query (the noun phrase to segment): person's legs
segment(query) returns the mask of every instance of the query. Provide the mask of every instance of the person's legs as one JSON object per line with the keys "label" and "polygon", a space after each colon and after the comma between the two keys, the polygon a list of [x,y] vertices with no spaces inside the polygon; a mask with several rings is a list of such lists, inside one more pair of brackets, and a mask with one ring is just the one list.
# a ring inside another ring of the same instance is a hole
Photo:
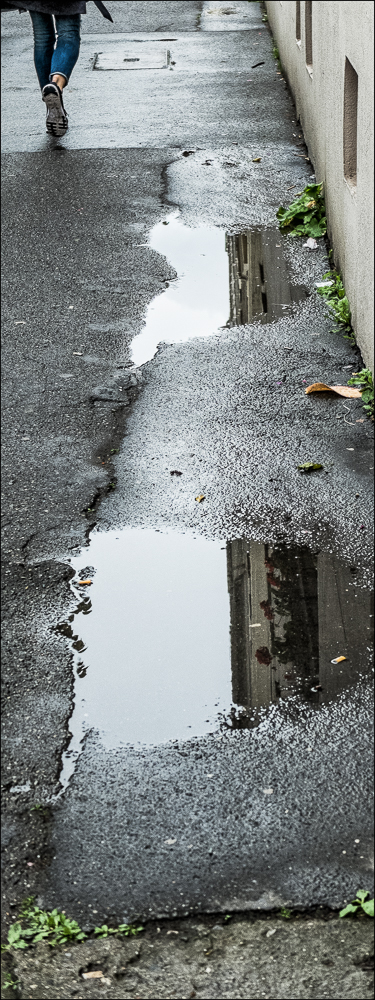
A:
{"label": "person's legs", "polygon": [[62,91],[68,82],[72,71],[78,59],[80,47],[80,32],[81,18],[80,14],[67,16],[55,15],[55,24],[51,15],[44,14],[37,12],[30,12],[34,34],[34,57],[37,74],[42,91],[42,98],[47,108],[46,130],[49,134],[56,137],[64,135],[68,127],[68,118],[64,108],[62,97]]}
{"label": "person's legs", "polygon": [[54,82],[62,89],[68,82],[73,69],[79,57],[80,45],[80,36],[81,14],[67,16],[55,15],[57,42],[52,55],[50,73],[49,79]]}
{"label": "person's legs", "polygon": [[30,15],[32,22],[34,38],[34,59],[35,67],[41,89],[50,81],[51,63],[53,55],[56,38],[55,29],[52,15],[31,11]]}

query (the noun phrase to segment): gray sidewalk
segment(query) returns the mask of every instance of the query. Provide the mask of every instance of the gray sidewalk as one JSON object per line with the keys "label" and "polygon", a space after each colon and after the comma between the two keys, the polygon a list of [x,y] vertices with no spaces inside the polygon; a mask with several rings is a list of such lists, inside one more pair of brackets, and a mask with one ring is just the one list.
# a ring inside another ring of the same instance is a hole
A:
{"label": "gray sidewalk", "polygon": [[[317,711],[306,703],[291,716],[281,704],[261,726],[136,750],[106,751],[91,730],[67,790],[57,802],[62,754],[67,749],[74,696],[71,646],[55,629],[75,611],[69,562],[82,547],[82,567],[90,564],[89,538],[91,529],[152,528],[219,540],[254,539],[259,543],[306,547],[345,568],[358,599],[371,580],[372,425],[364,419],[360,400],[306,397],[305,385],[320,380],[338,385],[362,365],[358,350],[337,334],[314,287],[328,267],[325,241],[311,254],[297,241],[277,236],[271,270],[285,268],[303,297],[272,323],[230,323],[211,336],[163,346],[152,360],[134,371],[130,355],[132,339],[143,331],[146,312],[180,273],[172,258],[149,247],[149,231],[177,215],[182,228],[216,227],[224,238],[274,227],[277,208],[314,179],[286,85],[279,74],[259,4],[112,3],[117,20],[111,28],[91,11],[84,23],[82,54],[65,97],[72,124],[66,137],[54,147],[44,133],[43,106],[34,83],[28,15],[4,15],[3,168],[4,212],[3,355],[5,699],[4,727],[5,897],[8,913],[15,913],[22,897],[34,892],[44,907],[59,906],[81,922],[130,919],[179,918],[187,914],[235,912],[324,905],[337,908],[360,888],[371,890],[371,698],[358,656],[352,681]],[[267,971],[265,990],[240,972],[235,935],[229,928],[225,964],[235,968],[235,987],[218,976],[207,989],[198,975],[197,996],[367,997],[367,973],[345,965],[348,936],[368,954],[368,925],[339,924],[312,925],[314,946],[329,954],[324,935],[333,933],[335,969],[300,984],[287,971],[303,947],[299,924],[277,924],[278,935],[297,934],[278,954],[282,978]],[[138,73],[92,71],[94,53],[150,42],[170,46],[172,68]],[[167,985],[146,976],[140,996],[194,995],[170,974]],[[55,979],[41,988],[40,997],[69,995],[57,957]],[[264,953],[261,923],[245,923],[240,933]],[[28,956],[19,958],[20,977],[31,987],[41,983]],[[298,474],[296,465],[310,459],[322,461],[326,470],[312,478]],[[79,995],[78,965],[71,970],[72,995]],[[107,996],[127,996],[114,980]],[[171,935],[160,965],[172,960]],[[45,819],[32,806],[46,805]],[[204,490],[205,506],[194,500]]]}

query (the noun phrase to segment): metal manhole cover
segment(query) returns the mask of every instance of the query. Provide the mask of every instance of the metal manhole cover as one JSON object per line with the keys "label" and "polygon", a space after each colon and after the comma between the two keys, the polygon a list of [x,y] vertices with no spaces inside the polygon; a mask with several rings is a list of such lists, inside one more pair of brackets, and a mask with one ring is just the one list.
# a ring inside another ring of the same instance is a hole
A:
{"label": "metal manhole cover", "polygon": [[170,49],[158,49],[153,45],[149,47],[145,47],[137,45],[136,49],[130,48],[117,47],[101,52],[95,54],[93,62],[93,69],[101,71],[128,70],[165,69],[169,68],[171,60]]}

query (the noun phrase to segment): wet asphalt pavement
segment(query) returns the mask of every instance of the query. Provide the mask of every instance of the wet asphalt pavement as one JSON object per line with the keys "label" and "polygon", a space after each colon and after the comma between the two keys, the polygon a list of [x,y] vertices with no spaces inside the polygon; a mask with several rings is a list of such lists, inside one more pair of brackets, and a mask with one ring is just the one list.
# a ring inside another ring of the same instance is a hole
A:
{"label": "wet asphalt pavement", "polygon": [[[300,242],[283,238],[283,255],[294,284],[306,288],[306,298],[274,323],[247,322],[189,342],[163,345],[153,360],[133,369],[130,343],[141,330],[148,306],[178,275],[173,263],[146,245],[150,230],[177,210],[185,226],[218,226],[229,235],[274,224],[277,207],[306,185],[313,174],[290,97],[272,55],[272,43],[258,4],[235,3],[236,15],[209,14],[209,3],[112,3],[116,19],[113,29],[91,12],[84,24],[82,55],[65,96],[72,129],[55,145],[44,136],[43,109],[36,88],[24,82],[32,70],[28,16],[4,15],[3,262],[3,443],[4,538],[3,542],[4,674],[4,897],[10,907],[33,891],[45,906],[58,905],[88,925],[103,920],[312,905],[339,906],[360,887],[371,890],[371,696],[366,680],[350,685],[317,713],[310,705],[276,706],[257,728],[214,733],[146,748],[103,749],[98,734],[89,729],[69,787],[58,799],[62,752],[67,750],[74,693],[71,647],[55,628],[75,607],[69,562],[88,542],[90,530],[129,526],[196,533],[223,541],[246,538],[270,545],[293,544],[342,562],[358,588],[369,586],[371,575],[372,424],[364,420],[360,401],[304,396],[305,385],[318,380],[338,384],[362,364],[358,351],[332,329],[323,303],[314,290],[328,265],[324,240],[311,255]],[[94,53],[123,45],[125,31],[142,40],[169,37],[173,68],[132,73],[92,71]],[[301,476],[295,466],[310,459],[325,467],[312,477]],[[82,551],[82,567],[91,566],[88,547]]]}

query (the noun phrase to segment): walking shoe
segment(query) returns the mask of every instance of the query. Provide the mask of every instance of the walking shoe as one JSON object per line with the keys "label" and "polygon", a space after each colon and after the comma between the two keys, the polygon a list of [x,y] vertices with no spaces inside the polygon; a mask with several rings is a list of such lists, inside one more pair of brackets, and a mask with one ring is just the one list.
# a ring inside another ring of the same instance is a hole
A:
{"label": "walking shoe", "polygon": [[47,134],[57,137],[64,135],[68,128],[68,117],[64,108],[61,91],[57,84],[51,82],[44,87],[42,91],[42,98],[45,103],[47,108],[46,127]]}

